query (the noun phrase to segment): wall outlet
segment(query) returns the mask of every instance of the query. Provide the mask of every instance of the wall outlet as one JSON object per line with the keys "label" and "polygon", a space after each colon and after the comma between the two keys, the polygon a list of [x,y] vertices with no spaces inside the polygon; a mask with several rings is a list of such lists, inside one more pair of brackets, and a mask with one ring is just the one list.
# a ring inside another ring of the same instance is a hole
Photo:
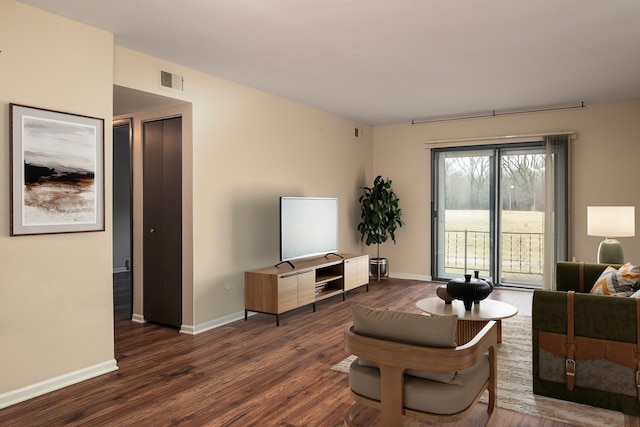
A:
{"label": "wall outlet", "polygon": [[230,295],[235,293],[235,288],[232,284],[231,286],[225,286],[225,295]]}

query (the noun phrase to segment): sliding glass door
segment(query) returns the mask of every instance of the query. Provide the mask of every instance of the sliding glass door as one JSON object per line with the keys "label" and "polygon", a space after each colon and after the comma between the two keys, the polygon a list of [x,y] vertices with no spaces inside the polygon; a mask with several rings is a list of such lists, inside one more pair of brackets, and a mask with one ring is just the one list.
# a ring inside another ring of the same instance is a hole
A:
{"label": "sliding glass door", "polygon": [[457,150],[435,151],[433,156],[435,189],[433,216],[435,229],[434,240],[437,263],[432,264],[437,267],[435,278],[444,279],[458,277],[467,272],[478,270],[483,277],[492,276],[494,269],[494,259],[491,255],[495,250],[495,224],[494,220],[495,210],[493,183],[495,179],[495,150],[481,150]]}
{"label": "sliding glass door", "polygon": [[545,153],[543,148],[509,149],[500,150],[500,206],[499,227],[500,231],[499,266],[498,276],[500,283],[536,287],[541,287],[542,282],[544,253],[545,196]]}
{"label": "sliding glass door", "polygon": [[[436,279],[450,279],[476,271],[496,284],[537,288],[543,287],[545,256],[551,255],[553,260],[558,259],[558,247],[566,250],[566,243],[557,243],[566,239],[566,220],[556,221],[566,217],[566,193],[563,189],[566,184],[566,149],[560,153],[549,150],[544,140],[530,143],[472,147],[432,149],[433,186],[432,191],[432,276]],[[545,227],[549,227],[551,239],[545,238]],[[560,157],[564,163],[558,168]],[[555,213],[549,217],[548,211]]]}

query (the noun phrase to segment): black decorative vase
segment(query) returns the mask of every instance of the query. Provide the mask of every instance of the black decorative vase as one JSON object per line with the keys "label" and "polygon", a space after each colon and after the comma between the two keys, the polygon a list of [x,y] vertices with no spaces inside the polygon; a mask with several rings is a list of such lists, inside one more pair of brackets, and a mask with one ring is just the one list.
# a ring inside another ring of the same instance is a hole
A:
{"label": "black decorative vase", "polygon": [[453,298],[464,301],[465,310],[470,311],[474,302],[478,302],[488,297],[493,290],[491,285],[484,280],[477,278],[478,275],[476,271],[476,278],[472,278],[472,275],[466,273],[464,279],[453,279],[447,283],[447,293]]}

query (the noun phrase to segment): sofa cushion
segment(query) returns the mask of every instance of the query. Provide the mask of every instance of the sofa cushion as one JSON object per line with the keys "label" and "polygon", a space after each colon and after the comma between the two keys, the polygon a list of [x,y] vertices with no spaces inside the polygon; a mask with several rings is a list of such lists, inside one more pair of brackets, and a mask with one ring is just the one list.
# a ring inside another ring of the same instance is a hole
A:
{"label": "sofa cushion", "polygon": [[618,269],[608,266],[600,276],[592,288],[591,294],[598,295],[624,296],[628,296],[632,294],[634,285],[640,280],[640,268],[629,263],[627,263]]}
{"label": "sofa cushion", "polygon": [[[456,346],[456,336],[457,316],[428,316],[410,313],[386,310],[377,310],[357,304],[352,304],[352,312],[354,331],[359,334],[370,337],[408,344],[432,347],[451,348]],[[457,372],[442,372],[407,370],[407,375],[444,383],[450,383],[454,378]],[[375,362],[359,358],[358,365],[368,367],[378,367]]]}
{"label": "sofa cushion", "polygon": [[556,268],[556,290],[561,291],[566,291],[573,290],[577,292],[589,293],[595,283],[608,265],[617,269],[622,266],[618,264],[604,264],[577,262],[558,262]]}

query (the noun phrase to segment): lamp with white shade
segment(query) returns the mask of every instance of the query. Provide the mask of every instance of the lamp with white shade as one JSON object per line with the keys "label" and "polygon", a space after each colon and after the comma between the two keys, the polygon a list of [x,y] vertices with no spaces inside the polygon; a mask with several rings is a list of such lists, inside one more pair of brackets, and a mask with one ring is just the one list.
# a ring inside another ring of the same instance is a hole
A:
{"label": "lamp with white shade", "polygon": [[633,237],[635,234],[635,206],[587,206],[587,225],[588,229],[587,234],[590,236],[606,237],[600,244],[598,251],[597,262],[607,264],[624,264],[624,259],[622,246],[620,242],[614,238],[621,237]]}

